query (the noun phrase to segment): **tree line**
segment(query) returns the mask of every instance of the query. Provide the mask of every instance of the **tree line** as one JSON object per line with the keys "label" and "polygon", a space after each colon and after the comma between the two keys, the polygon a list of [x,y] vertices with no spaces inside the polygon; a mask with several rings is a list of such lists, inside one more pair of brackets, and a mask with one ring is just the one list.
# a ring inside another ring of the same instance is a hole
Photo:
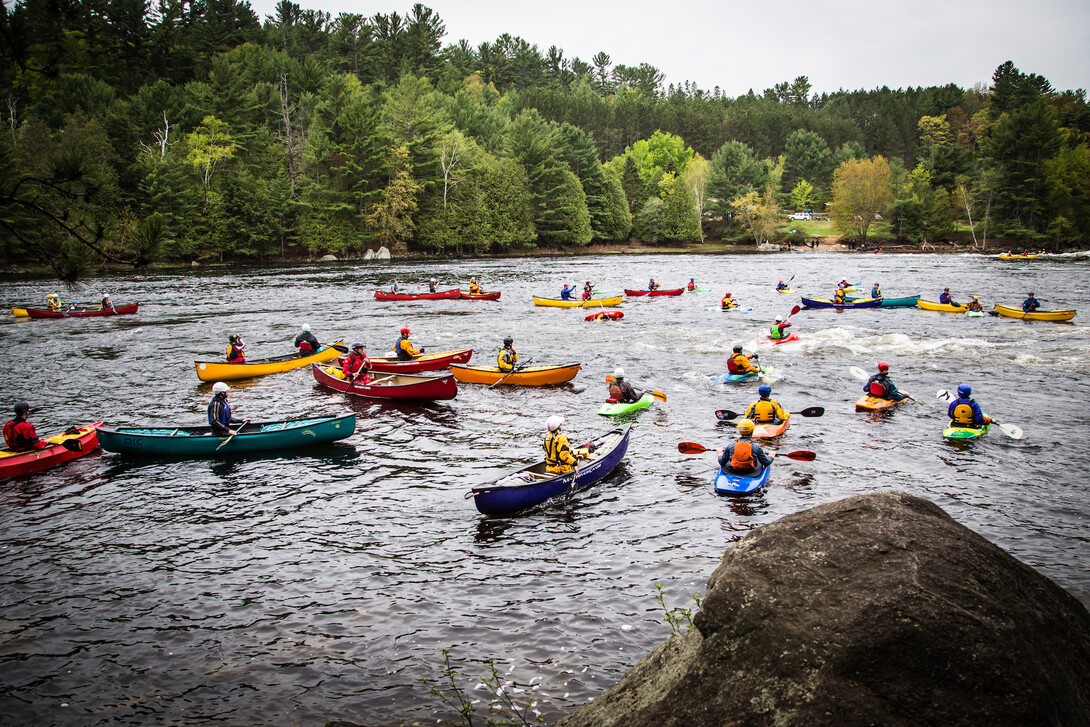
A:
{"label": "tree line", "polygon": [[353,255],[382,244],[397,253],[478,254],[545,247],[569,248],[610,241],[777,240],[781,208],[828,210],[843,233],[864,240],[879,214],[897,239],[915,241],[947,238],[960,220],[980,242],[998,236],[1037,246],[1082,243],[1090,231],[1090,115],[1083,90],[1057,92],[1046,79],[1003,63],[985,88],[931,87],[814,94],[806,76],[734,98],[687,83],[667,85],[655,66],[616,64],[603,52],[586,61],[506,35],[474,47],[464,41],[444,45],[445,25],[434,11],[418,3],[408,14],[328,14],[282,0],[262,23],[247,3],[233,0],[97,0],[83,1],[23,0],[0,8],[0,96],[6,129],[0,135],[0,253],[6,265],[38,260],[71,281],[107,262],[145,266],[158,260],[267,259],[290,255]]}

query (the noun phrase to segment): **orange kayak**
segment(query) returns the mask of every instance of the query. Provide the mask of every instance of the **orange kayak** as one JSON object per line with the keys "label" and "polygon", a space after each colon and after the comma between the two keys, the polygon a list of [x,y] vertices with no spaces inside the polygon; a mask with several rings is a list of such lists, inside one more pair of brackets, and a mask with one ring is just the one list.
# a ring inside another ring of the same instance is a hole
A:
{"label": "orange kayak", "polygon": [[756,424],[752,434],[752,438],[770,438],[778,436],[784,433],[790,425],[790,417],[779,424],[770,423],[764,424]]}
{"label": "orange kayak", "polygon": [[857,400],[855,406],[857,411],[879,411],[888,409],[901,402],[880,398],[874,397],[868,394],[865,394]]}

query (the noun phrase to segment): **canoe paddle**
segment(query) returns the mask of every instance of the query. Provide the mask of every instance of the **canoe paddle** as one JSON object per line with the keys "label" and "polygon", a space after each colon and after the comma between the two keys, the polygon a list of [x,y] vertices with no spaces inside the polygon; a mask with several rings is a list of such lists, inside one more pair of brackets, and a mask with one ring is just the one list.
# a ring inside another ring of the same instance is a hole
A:
{"label": "canoe paddle", "polygon": [[530,356],[524,363],[513,368],[512,370],[488,387],[490,389],[494,387],[503,381],[511,375],[515,373],[523,370],[530,365],[533,360]]}
{"label": "canoe paddle", "polygon": [[[803,417],[821,417],[825,412],[824,407],[810,407],[797,412],[789,412],[793,415],[797,414]],[[725,421],[733,419],[741,415],[739,413],[728,410],[716,410],[715,414],[718,420]]]}
{"label": "canoe paddle", "polygon": [[[993,420],[992,423],[1002,431],[1007,436],[1013,439],[1021,439],[1024,433],[1022,429],[1016,425],[1000,423]],[[957,398],[953,393],[947,390],[941,390],[936,394],[937,399],[948,402]]]}
{"label": "canoe paddle", "polygon": [[[680,442],[678,445],[679,452],[685,454],[696,454],[711,451],[716,451],[694,442]],[[775,456],[781,456],[802,461],[812,461],[816,459],[816,454],[812,451],[800,450],[787,453],[775,453]]]}
{"label": "canoe paddle", "polygon": [[216,448],[216,452],[230,441],[240,432],[242,428],[246,426],[252,420],[247,419],[235,430],[231,432],[229,436],[219,445]]}
{"label": "canoe paddle", "polygon": [[[650,394],[661,401],[666,402],[667,400],[667,396],[664,392],[655,390],[641,390],[644,392]],[[616,379],[613,375],[606,375],[605,380],[607,384],[615,383]]]}

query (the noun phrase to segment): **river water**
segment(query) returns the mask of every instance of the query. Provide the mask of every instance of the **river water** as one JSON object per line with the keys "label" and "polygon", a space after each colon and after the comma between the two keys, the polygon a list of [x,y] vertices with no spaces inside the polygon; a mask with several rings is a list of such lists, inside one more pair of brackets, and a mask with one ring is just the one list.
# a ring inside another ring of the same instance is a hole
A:
{"label": "river water", "polygon": [[[474,698],[488,658],[527,690],[549,722],[598,695],[669,634],[654,586],[663,585],[668,607],[691,607],[727,547],[752,529],[788,514],[863,492],[897,489],[932,499],[957,519],[1090,603],[1090,436],[1090,332],[1090,282],[1085,261],[1009,262],[983,257],[797,253],[773,256],[610,256],[482,261],[343,264],[123,275],[101,281],[117,304],[140,302],[138,315],[106,319],[0,322],[8,363],[0,374],[5,405],[27,398],[40,434],[99,419],[115,424],[201,424],[210,392],[195,376],[193,360],[219,360],[230,332],[242,334],[251,359],[287,353],[301,323],[308,322],[320,339],[363,340],[373,356],[389,349],[403,324],[431,351],[474,347],[474,363],[491,363],[505,335],[537,363],[582,362],[582,371],[570,385],[542,388],[461,386],[456,400],[423,407],[351,401],[318,387],[306,369],[235,384],[232,399],[237,416],[266,419],[355,411],[359,422],[350,440],[315,450],[213,460],[141,461],[99,452],[53,471],[0,484],[0,724],[318,724],[335,717],[379,724],[453,716],[423,682],[440,676],[442,648],[451,650],[459,685]],[[502,520],[483,518],[463,495],[470,487],[540,458],[545,416],[562,413],[574,441],[604,431],[611,423],[594,413],[605,396],[604,377],[620,365],[638,387],[663,390],[670,400],[639,413],[627,458],[608,480],[573,498]],[[779,459],[766,492],[745,500],[720,499],[712,492],[713,455],[681,456],[678,441],[723,445],[734,431],[713,416],[715,408],[741,410],[755,398],[756,386],[712,382],[736,342],[778,369],[773,395],[790,410],[824,405],[824,418],[797,418],[775,449],[816,451],[814,463]],[[836,280],[880,282],[887,297],[918,294],[935,301],[942,288],[1016,306],[1031,288],[1048,308],[1078,308],[1074,325],[975,318],[907,309],[802,312],[793,319],[800,342],[758,347],[773,316],[786,314],[799,297],[772,292],[780,277],[808,296],[828,297]],[[695,279],[714,292],[625,301],[621,322],[585,323],[583,311],[533,307],[531,294],[557,297],[562,283],[591,280],[608,293],[643,287],[652,276],[667,288]],[[1024,427],[1025,439],[1013,441],[994,428],[984,439],[957,447],[941,439],[944,408],[934,394],[965,381],[991,416]],[[504,295],[499,302],[442,301],[379,304],[372,292],[396,279],[418,291],[431,276],[443,287],[466,287],[470,274]],[[919,398],[882,417],[853,411],[862,387],[848,367],[872,370],[884,358],[898,386]],[[11,278],[0,281],[0,299],[11,305],[42,301],[54,283]],[[753,312],[709,311],[728,289]]]}

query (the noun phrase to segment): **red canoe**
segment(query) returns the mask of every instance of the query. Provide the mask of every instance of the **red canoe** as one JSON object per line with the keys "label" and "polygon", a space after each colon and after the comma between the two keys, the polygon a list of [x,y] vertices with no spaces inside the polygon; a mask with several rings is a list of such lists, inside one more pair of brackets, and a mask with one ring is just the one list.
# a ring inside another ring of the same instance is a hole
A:
{"label": "red canoe", "polygon": [[75,317],[91,317],[133,314],[137,312],[139,304],[131,304],[104,310],[98,307],[83,308],[72,311],[54,311],[30,308],[26,309],[29,317],[35,319]]}
{"label": "red canoe", "polygon": [[[46,439],[53,445],[43,449],[14,453],[9,450],[0,450],[0,479],[40,471],[83,456],[95,450],[98,446],[97,431],[96,427],[101,427],[104,422],[78,427],[78,433],[69,435],[64,433]],[[78,438],[83,448],[79,451],[70,451],[60,443],[64,440],[73,440]]]}
{"label": "red canoe", "polygon": [[585,316],[585,321],[609,319],[618,319],[623,318],[624,314],[621,310],[602,310]]}
{"label": "red canoe", "polygon": [[431,293],[406,294],[381,291],[376,291],[375,296],[376,300],[393,301],[420,300],[431,299],[457,299],[461,297],[461,292],[458,288],[453,290]]}
{"label": "red canoe", "polygon": [[457,391],[457,384],[453,375],[437,376],[414,376],[395,374],[379,374],[373,377],[372,382],[366,384],[358,382],[350,385],[348,381],[337,376],[342,373],[339,368],[315,363],[311,365],[313,374],[318,384],[355,396],[366,398],[394,400],[446,400],[455,398]]}
{"label": "red canoe", "polygon": [[679,296],[683,294],[684,290],[679,288],[666,290],[661,289],[653,291],[641,290],[624,290],[625,295],[630,296]]}
{"label": "red canoe", "polygon": [[406,361],[400,360],[395,357],[370,357],[373,372],[405,374],[447,368],[453,364],[465,364],[469,362],[474,351],[472,348],[463,350],[421,354],[414,358]]}
{"label": "red canoe", "polygon": [[499,300],[501,293],[498,291],[494,292],[489,292],[478,294],[474,294],[463,292],[460,293],[460,298],[464,300]]}

